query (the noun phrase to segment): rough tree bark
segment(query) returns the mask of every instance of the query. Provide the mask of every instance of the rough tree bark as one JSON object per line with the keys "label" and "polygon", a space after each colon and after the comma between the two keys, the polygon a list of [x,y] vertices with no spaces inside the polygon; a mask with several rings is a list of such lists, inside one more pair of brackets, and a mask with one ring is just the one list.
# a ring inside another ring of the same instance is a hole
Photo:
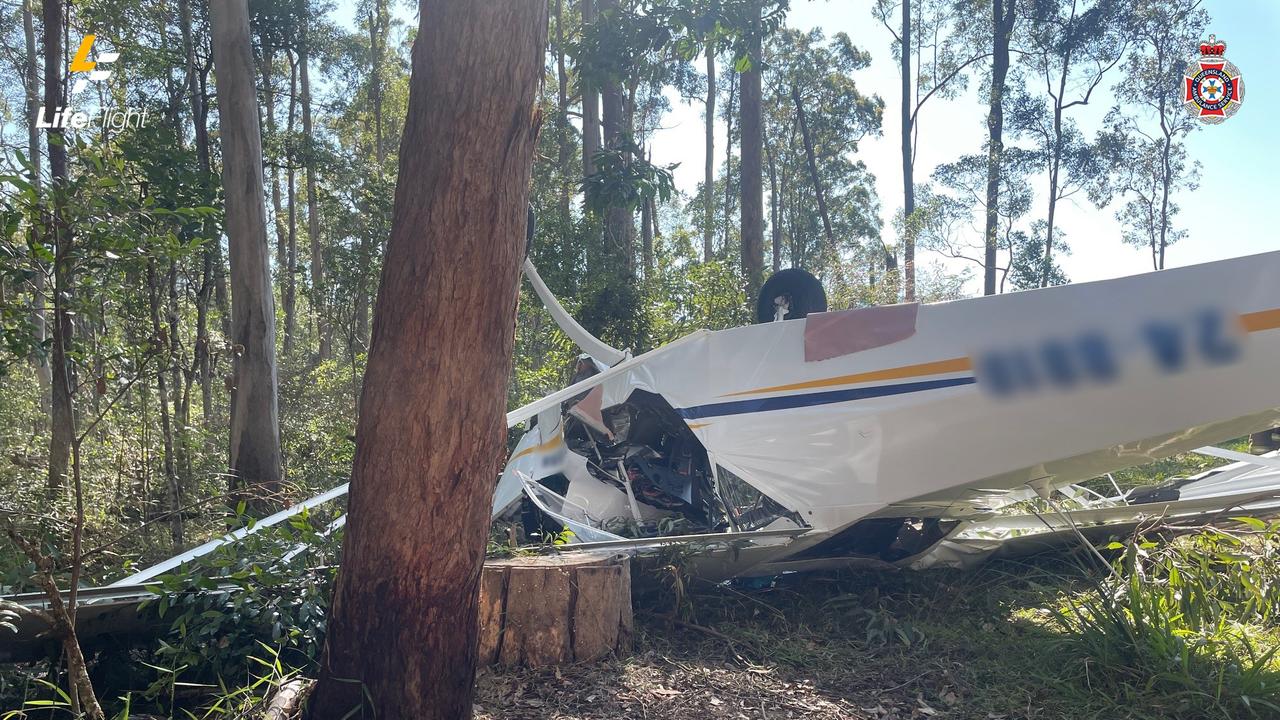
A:
{"label": "rough tree bark", "polygon": [[984,271],[984,295],[992,295],[997,293],[997,271],[999,188],[1003,157],[1003,94],[1010,58],[1010,42],[1016,14],[1017,0],[993,0],[993,45],[991,86],[989,92],[989,112],[987,122],[989,136],[987,166]]}
{"label": "rough tree bark", "polygon": [[210,7],[223,156],[222,172],[226,210],[226,229],[230,248],[232,291],[232,339],[237,350],[233,365],[234,386],[231,405],[230,456],[233,490],[251,488],[274,493],[280,489],[281,461],[278,425],[277,378],[275,355],[275,319],[268,254],[262,173],[262,156],[250,42],[247,0],[215,0]]}
{"label": "rough tree bark", "polygon": [[544,0],[476,3],[471,0],[424,0],[413,51],[408,113],[402,141],[392,228],[378,296],[372,344],[361,401],[345,545],[318,684],[307,706],[310,720],[337,720],[362,707],[384,718],[453,719],[471,717],[477,646],[477,593],[489,520],[489,502],[504,440],[505,388],[510,368],[520,263],[523,257],[528,188],[540,116],[535,109],[547,32],[548,6]]}
{"label": "rough tree bark", "polygon": [[[67,160],[63,132],[57,128],[49,128],[47,141],[51,190],[45,230],[46,239],[54,246],[54,319],[52,331],[51,372],[51,429],[47,485],[52,490],[62,487],[66,478],[74,435],[71,369],[67,355],[72,333],[72,323],[68,305],[73,287],[72,229],[65,225],[62,212],[67,174]],[[57,109],[63,106],[63,36],[65,19],[62,0],[43,0],[42,11],[44,43],[44,91],[45,123],[50,125]]]}
{"label": "rough tree bark", "polygon": [[763,252],[764,230],[763,193],[763,114],[761,81],[762,59],[761,46],[760,5],[757,1],[753,6],[752,26],[748,38],[748,50],[751,61],[751,69],[741,74],[740,129],[741,255],[743,272],[747,282],[747,295],[753,299],[763,283]]}
{"label": "rough tree bark", "polygon": [[703,262],[711,262],[714,250],[715,180],[714,130],[715,124],[716,86],[715,42],[708,41],[706,47],[706,64],[707,90],[705,114],[705,148],[703,209],[704,213],[703,252]]}

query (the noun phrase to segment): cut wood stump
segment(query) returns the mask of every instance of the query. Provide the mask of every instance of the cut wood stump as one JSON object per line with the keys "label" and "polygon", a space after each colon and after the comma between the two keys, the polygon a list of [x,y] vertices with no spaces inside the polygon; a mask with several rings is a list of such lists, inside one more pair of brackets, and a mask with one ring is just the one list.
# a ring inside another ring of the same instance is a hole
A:
{"label": "cut wood stump", "polygon": [[522,557],[486,561],[483,571],[479,596],[479,660],[482,665],[523,666],[534,667],[592,661],[611,655],[624,657],[631,649],[633,626],[629,557],[614,553],[574,552],[555,555]]}

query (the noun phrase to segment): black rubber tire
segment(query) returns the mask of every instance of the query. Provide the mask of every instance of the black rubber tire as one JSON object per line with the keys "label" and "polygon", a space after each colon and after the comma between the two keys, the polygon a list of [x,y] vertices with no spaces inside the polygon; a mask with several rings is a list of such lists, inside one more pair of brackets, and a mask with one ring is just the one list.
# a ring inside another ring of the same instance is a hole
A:
{"label": "black rubber tire", "polygon": [[789,297],[790,310],[785,319],[789,320],[802,318],[811,313],[818,313],[827,311],[827,300],[824,288],[817,278],[803,269],[795,268],[787,268],[774,273],[764,284],[757,299],[757,322],[762,323],[773,322],[775,314],[775,298],[785,295]]}

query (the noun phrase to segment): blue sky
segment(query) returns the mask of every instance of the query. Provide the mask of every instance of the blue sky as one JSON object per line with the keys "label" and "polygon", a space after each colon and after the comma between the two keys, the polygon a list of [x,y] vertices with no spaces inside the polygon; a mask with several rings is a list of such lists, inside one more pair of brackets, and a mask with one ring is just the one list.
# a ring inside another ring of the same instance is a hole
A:
{"label": "blue sky", "polygon": [[[1246,83],[1245,102],[1239,113],[1224,124],[1196,130],[1188,142],[1189,154],[1203,164],[1200,190],[1176,199],[1183,209],[1178,222],[1189,231],[1188,237],[1169,249],[1167,265],[1171,267],[1280,249],[1280,235],[1275,234],[1278,185],[1274,178],[1280,166],[1280,104],[1276,66],[1280,66],[1280,3],[1273,0],[1208,0],[1203,4],[1213,17],[1208,30],[1227,43],[1227,57],[1240,68]],[[897,108],[900,95],[889,33],[872,17],[870,0],[794,0],[787,24],[799,28],[821,27],[828,36],[843,31],[872,54],[872,66],[855,76],[862,92],[879,94],[886,102],[885,135],[861,142],[858,155],[876,176],[887,240],[895,237],[888,220],[901,208],[901,181]],[[1123,244],[1115,214],[1118,204],[1099,210],[1082,197],[1058,208],[1073,253],[1061,261],[1071,280],[1084,281],[1150,271],[1149,253]],[[937,165],[978,150],[985,136],[985,102],[972,90],[954,101],[930,101],[922,111],[916,170],[917,183],[928,176]],[[684,105],[677,103],[653,142],[655,162],[681,162],[676,172],[677,186],[691,193],[700,179],[703,160],[701,104]],[[1122,67],[1104,82],[1108,92],[1093,101],[1081,117],[1082,128],[1091,135],[1101,115],[1115,101],[1109,88],[1122,80]],[[1032,180],[1039,193],[1033,213],[1044,216],[1044,178]],[[723,137],[717,151],[722,162]]]}

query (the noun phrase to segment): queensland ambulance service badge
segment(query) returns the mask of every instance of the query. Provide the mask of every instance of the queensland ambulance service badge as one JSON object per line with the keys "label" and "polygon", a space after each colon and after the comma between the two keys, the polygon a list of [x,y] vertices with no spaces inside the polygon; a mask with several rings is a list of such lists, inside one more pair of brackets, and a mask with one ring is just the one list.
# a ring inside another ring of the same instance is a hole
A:
{"label": "queensland ambulance service badge", "polygon": [[1199,46],[1199,56],[1187,65],[1184,75],[1184,106],[1193,117],[1206,124],[1220,124],[1237,112],[1244,98],[1244,84],[1239,69],[1225,58],[1226,44],[1217,40],[1215,35],[1210,35],[1209,40]]}

